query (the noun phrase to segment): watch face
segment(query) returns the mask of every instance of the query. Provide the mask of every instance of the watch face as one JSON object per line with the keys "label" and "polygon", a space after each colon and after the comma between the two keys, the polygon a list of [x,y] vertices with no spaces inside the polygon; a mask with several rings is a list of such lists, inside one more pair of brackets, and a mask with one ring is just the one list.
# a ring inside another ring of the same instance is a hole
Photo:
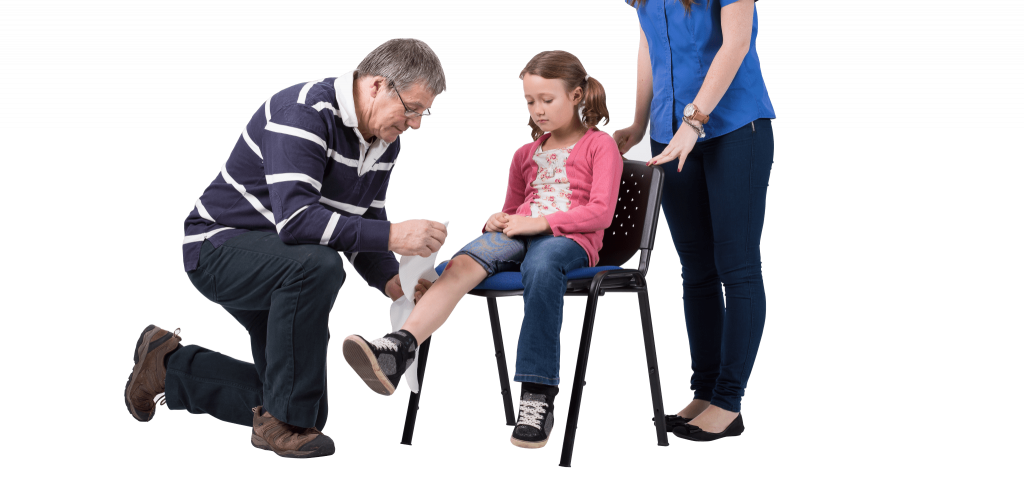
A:
{"label": "watch face", "polygon": [[693,115],[695,109],[693,104],[691,103],[692,104],[687,104],[684,108],[684,117],[689,117]]}

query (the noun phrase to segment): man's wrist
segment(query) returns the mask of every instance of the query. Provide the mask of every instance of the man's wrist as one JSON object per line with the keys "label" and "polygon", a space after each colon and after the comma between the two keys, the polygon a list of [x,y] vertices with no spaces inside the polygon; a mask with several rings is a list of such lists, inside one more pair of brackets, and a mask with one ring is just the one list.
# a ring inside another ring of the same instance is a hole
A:
{"label": "man's wrist", "polygon": [[397,297],[392,297],[390,293],[388,292],[389,286],[393,283],[397,284],[399,280],[399,274],[395,274],[395,275],[385,282],[384,289],[384,294],[390,299],[394,301],[400,298],[403,292],[400,289]]}

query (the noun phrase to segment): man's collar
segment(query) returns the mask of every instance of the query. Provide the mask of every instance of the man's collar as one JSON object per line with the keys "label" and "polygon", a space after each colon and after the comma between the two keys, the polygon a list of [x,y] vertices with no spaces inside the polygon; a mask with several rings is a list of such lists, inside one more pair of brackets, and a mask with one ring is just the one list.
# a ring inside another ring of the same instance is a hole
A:
{"label": "man's collar", "polygon": [[[367,148],[371,147],[371,143],[364,139],[358,128],[358,121],[353,94],[353,87],[356,71],[350,71],[338,77],[335,82],[336,97],[339,107],[339,111],[342,122],[346,127],[352,128],[360,142]],[[377,137],[373,142],[375,145],[378,141],[384,150],[391,144]]]}

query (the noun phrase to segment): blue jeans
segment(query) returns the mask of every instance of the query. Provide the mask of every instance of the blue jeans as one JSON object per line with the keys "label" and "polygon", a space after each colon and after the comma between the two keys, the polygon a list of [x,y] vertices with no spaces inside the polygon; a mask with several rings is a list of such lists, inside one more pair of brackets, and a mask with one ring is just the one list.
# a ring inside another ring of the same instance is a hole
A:
{"label": "blue jeans", "polygon": [[[674,163],[665,168],[662,208],[682,265],[684,309],[692,366],[691,388],[695,399],[708,400],[714,405],[737,413],[757,353],[765,322],[766,306],[759,247],[765,212],[767,186],[774,155],[774,141],[770,119],[760,119],[725,135],[697,143],[686,159],[681,173]],[[652,141],[652,155],[659,155],[667,145]]]}
{"label": "blue jeans", "polygon": [[563,300],[567,285],[566,272],[588,266],[589,260],[586,251],[578,244],[569,238],[546,235],[510,238],[502,233],[486,233],[464,247],[455,256],[466,254],[481,264],[490,276],[499,272],[520,270],[523,276],[524,292],[524,317],[519,339],[514,380],[555,386],[559,384],[560,346],[560,331],[562,320]]}

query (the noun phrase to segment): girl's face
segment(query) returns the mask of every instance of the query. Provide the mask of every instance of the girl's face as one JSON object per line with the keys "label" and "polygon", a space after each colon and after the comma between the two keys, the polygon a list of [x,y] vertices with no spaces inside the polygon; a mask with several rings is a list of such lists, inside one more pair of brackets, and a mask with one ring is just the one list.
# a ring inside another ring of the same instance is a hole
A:
{"label": "girl's face", "polygon": [[578,121],[577,106],[582,99],[582,89],[578,87],[570,92],[566,91],[565,82],[559,79],[548,79],[528,73],[523,77],[524,94],[532,120],[544,131],[549,132],[572,126]]}

